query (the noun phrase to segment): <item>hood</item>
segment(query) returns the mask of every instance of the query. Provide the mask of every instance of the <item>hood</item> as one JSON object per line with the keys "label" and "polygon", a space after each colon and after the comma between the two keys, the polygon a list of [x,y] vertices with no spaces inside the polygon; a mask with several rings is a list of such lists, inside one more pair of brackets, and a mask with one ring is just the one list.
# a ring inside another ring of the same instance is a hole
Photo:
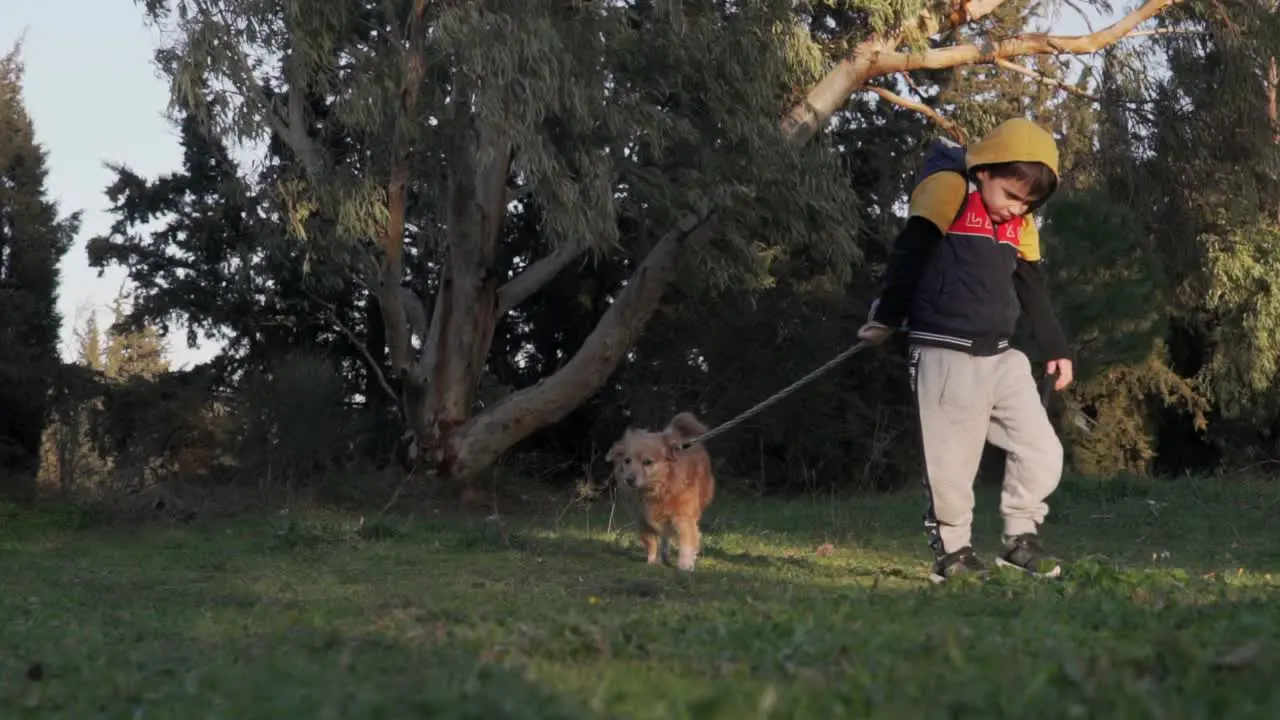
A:
{"label": "hood", "polygon": [[1001,123],[982,139],[969,145],[965,154],[966,170],[981,165],[1008,162],[1039,162],[1048,166],[1057,178],[1059,171],[1059,155],[1053,135],[1032,121],[1021,118],[1014,118]]}

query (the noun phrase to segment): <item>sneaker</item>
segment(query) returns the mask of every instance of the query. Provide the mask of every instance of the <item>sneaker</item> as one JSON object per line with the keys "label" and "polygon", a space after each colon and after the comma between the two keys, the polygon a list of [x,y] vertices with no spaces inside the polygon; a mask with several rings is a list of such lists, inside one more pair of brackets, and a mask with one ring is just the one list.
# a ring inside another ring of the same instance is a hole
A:
{"label": "sneaker", "polygon": [[932,582],[941,583],[958,576],[972,574],[979,579],[985,579],[989,572],[987,567],[976,555],[971,547],[967,546],[954,552],[940,556],[935,562],[929,577]]}
{"label": "sneaker", "polygon": [[1059,561],[1044,549],[1035,533],[1026,533],[1006,539],[1003,553],[995,559],[998,566],[1016,568],[1037,577],[1060,577],[1062,570]]}

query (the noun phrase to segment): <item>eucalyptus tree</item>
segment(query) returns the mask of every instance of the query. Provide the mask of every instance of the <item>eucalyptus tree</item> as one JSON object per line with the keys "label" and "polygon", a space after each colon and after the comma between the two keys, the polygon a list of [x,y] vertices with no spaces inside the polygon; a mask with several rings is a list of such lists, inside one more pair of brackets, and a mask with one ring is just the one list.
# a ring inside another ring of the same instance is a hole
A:
{"label": "eucalyptus tree", "polygon": [[[299,254],[315,288],[356,281],[375,296],[383,321],[390,370],[379,384],[396,403],[415,442],[442,474],[468,477],[538,428],[556,422],[599,389],[630,352],[683,266],[727,284],[766,281],[770,248],[811,248],[820,260],[846,273],[861,257],[851,240],[856,212],[834,155],[811,141],[856,91],[867,90],[892,103],[921,106],[873,79],[976,65],[1010,65],[1020,56],[1091,53],[1118,41],[1172,5],[1174,0],[1151,0],[1109,27],[1078,38],[1021,31],[995,38],[986,20],[1002,0],[947,3],[727,1],[586,3],[527,0],[449,3],[420,0],[285,0],[146,0],[147,13],[176,39],[160,53],[177,97],[219,137],[252,142],[276,141],[287,147],[290,167],[274,183]],[[636,255],[629,277],[575,353],[538,382],[488,404],[476,398],[497,324],[565,268],[620,249]],[[538,251],[499,264],[503,226],[513,208],[537,205],[544,239]],[[837,36],[814,29],[816,17],[841,17],[851,31]],[[358,150],[336,156],[326,139],[337,132]],[[812,88],[778,120],[778,111],[806,85]],[[322,119],[313,109],[316,96],[333,109]]]}

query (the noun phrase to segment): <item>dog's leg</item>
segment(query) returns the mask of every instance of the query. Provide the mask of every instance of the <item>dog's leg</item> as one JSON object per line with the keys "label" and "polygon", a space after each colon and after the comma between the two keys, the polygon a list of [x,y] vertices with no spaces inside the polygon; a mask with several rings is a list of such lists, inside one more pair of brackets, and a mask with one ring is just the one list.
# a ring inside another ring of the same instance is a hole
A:
{"label": "dog's leg", "polygon": [[[641,539],[646,548],[647,564],[658,564],[659,540],[658,534],[648,525],[642,521],[640,527],[640,533]],[[665,548],[665,537],[662,542]]]}
{"label": "dog's leg", "polygon": [[689,571],[693,570],[696,557],[700,548],[700,533],[696,519],[689,517],[676,518],[674,523],[678,532],[679,556],[677,567],[682,570]]}
{"label": "dog's leg", "polygon": [[671,564],[669,548],[670,548],[670,537],[672,533],[672,525],[668,521],[664,526],[660,536],[660,553],[662,562],[665,566]]}

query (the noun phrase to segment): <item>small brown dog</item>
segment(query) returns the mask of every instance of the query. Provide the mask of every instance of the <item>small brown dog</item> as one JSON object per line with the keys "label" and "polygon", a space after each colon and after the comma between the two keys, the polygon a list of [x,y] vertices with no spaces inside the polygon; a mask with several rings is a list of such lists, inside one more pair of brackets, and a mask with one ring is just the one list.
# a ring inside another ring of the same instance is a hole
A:
{"label": "small brown dog", "polygon": [[707,428],[691,413],[683,412],[673,417],[667,427],[659,432],[629,428],[610,450],[608,459],[613,465],[614,479],[639,493],[638,519],[639,533],[647,551],[647,563],[656,565],[660,554],[663,562],[668,564],[668,537],[673,530],[678,537],[679,551],[677,567],[690,572],[701,546],[699,524],[702,514],[712,501],[715,490],[715,480],[709,455],[701,443],[682,450],[680,444],[707,432]]}

